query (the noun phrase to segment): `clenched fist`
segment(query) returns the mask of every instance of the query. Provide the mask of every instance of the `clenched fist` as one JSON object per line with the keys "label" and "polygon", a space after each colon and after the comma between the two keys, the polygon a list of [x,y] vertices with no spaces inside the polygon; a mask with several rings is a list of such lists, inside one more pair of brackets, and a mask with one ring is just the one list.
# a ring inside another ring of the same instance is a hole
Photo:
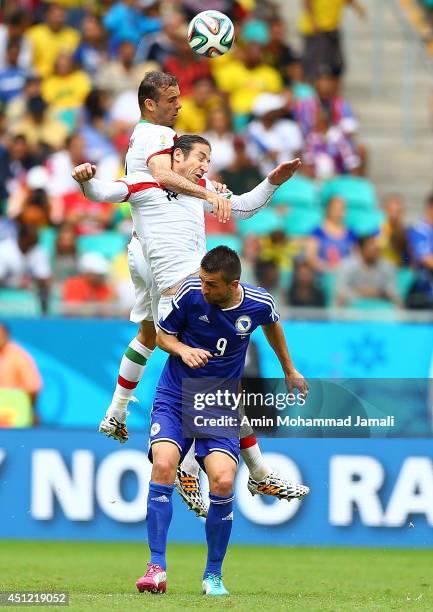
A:
{"label": "clenched fist", "polygon": [[75,167],[72,172],[72,176],[78,183],[83,183],[91,179],[95,176],[96,172],[96,165],[86,162]]}

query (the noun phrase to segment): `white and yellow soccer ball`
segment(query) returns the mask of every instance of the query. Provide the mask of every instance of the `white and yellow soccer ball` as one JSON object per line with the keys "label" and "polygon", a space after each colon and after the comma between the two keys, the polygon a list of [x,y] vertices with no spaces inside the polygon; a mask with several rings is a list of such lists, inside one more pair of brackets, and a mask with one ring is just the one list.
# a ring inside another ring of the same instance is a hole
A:
{"label": "white and yellow soccer ball", "polygon": [[188,28],[188,42],[193,51],[200,55],[211,58],[221,56],[231,49],[234,41],[234,27],[231,19],[221,12],[214,10],[206,10],[196,15],[191,21]]}

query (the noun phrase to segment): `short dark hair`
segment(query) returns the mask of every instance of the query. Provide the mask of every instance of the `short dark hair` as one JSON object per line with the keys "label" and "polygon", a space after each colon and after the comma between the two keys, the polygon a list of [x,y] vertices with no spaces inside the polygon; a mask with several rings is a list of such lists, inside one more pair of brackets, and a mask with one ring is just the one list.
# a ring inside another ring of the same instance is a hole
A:
{"label": "short dark hair", "polygon": [[150,71],[145,74],[139,86],[138,93],[138,102],[140,110],[142,110],[144,106],[144,101],[147,99],[151,99],[157,102],[160,97],[160,89],[164,90],[171,86],[176,86],[178,83],[176,77],[171,74],[158,71]]}
{"label": "short dark hair", "polygon": [[241,263],[238,255],[235,251],[224,245],[220,245],[209,251],[203,258],[201,262],[201,266],[205,272],[212,274],[212,273],[221,272],[222,277],[227,284],[235,280],[239,280],[241,275]]}
{"label": "short dark hair", "polygon": [[188,135],[183,135],[176,139],[174,143],[173,150],[180,149],[186,158],[187,158],[195,144],[202,144],[207,145],[211,150],[211,146],[208,140],[202,136],[194,134],[186,134]]}
{"label": "short dark hair", "polygon": [[358,245],[361,250],[370,239],[376,239],[378,236],[377,232],[372,234],[369,234],[358,237],[357,242]]}

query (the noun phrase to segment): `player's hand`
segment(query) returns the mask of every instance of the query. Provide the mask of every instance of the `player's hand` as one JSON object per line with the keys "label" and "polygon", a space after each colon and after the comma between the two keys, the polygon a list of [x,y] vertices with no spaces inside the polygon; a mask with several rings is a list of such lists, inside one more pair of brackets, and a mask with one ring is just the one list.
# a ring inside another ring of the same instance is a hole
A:
{"label": "player's hand", "polygon": [[78,183],[83,183],[91,179],[95,176],[96,172],[96,166],[87,162],[75,167],[72,172],[72,176]]}
{"label": "player's hand", "polygon": [[213,209],[213,215],[221,222],[226,223],[230,219],[231,213],[231,202],[218,193],[208,192],[207,201],[212,205]]}
{"label": "player's hand", "polygon": [[299,371],[294,370],[286,374],[285,379],[287,388],[290,393],[294,389],[298,389],[303,395],[307,396],[309,389],[308,383]]}
{"label": "player's hand", "polygon": [[207,364],[209,359],[213,356],[209,351],[199,348],[185,347],[179,354],[183,362],[190,367],[194,369],[202,367]]}
{"label": "player's hand", "polygon": [[222,194],[230,192],[229,191],[226,184],[223,184],[215,180],[211,180],[211,182],[215,189],[218,194]]}
{"label": "player's hand", "polygon": [[267,175],[269,182],[274,185],[281,185],[292,177],[300,166],[302,162],[301,162],[300,158],[295,158],[293,160],[279,164],[278,166]]}

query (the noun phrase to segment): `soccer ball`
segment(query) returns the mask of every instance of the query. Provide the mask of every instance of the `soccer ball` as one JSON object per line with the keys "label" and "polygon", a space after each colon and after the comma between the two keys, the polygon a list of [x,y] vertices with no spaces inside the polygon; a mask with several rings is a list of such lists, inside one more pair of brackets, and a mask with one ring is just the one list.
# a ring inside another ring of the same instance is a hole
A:
{"label": "soccer ball", "polygon": [[224,14],[215,10],[207,10],[196,15],[191,21],[188,28],[188,43],[194,52],[210,58],[219,56],[224,54],[231,49],[234,41],[234,27],[232,21]]}

